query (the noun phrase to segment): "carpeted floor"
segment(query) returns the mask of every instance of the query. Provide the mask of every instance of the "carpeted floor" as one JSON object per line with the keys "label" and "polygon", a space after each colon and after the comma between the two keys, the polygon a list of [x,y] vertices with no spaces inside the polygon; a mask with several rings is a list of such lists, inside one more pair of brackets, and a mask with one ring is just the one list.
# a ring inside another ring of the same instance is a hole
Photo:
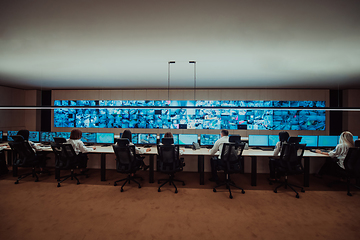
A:
{"label": "carpeted floor", "polygon": [[[157,192],[157,183],[151,184],[147,183],[147,172],[139,172],[145,178],[141,190],[134,184],[125,187],[125,191],[121,193],[120,186],[114,187],[112,182],[124,176],[113,171],[107,171],[107,182],[99,182],[100,170],[90,170],[90,178],[80,178],[81,184],[76,186],[75,181],[66,181],[57,189],[54,176],[41,176],[39,183],[30,178],[23,179],[18,185],[14,185],[14,178],[8,174],[0,179],[0,239],[12,240],[23,239],[52,239],[56,240],[81,239],[350,239],[360,239],[360,192],[353,190],[354,197],[347,196],[344,185],[329,189],[326,184],[329,179],[321,179],[311,178],[311,185],[304,193],[300,193],[300,199],[296,199],[293,192],[282,189],[276,194],[272,191],[273,187],[267,184],[265,174],[259,174],[258,186],[251,188],[249,174],[240,175],[235,181],[245,188],[246,194],[241,194],[239,190],[234,190],[234,199],[229,199],[225,187],[214,194],[212,190],[213,183],[206,181],[205,186],[198,186],[198,173],[179,173],[178,178],[186,181],[186,186],[178,185],[179,193],[175,194],[173,188],[168,185],[164,187],[162,192]],[[301,183],[301,179],[294,178],[295,182]],[[156,179],[164,175],[155,174]]]}

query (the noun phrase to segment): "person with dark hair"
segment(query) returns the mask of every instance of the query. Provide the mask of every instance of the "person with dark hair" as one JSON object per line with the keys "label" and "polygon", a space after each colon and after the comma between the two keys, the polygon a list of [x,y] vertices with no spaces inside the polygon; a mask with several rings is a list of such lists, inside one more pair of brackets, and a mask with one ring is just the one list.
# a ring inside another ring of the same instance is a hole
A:
{"label": "person with dark hair", "polygon": [[86,147],[82,141],[81,142],[82,135],[82,131],[78,129],[73,129],[71,132],[70,136],[70,140],[69,138],[66,143],[70,143],[72,145],[75,152],[78,155],[80,164],[79,165],[80,171],[83,173],[87,171],[89,169],[86,169],[87,165],[87,162],[88,158],[86,154],[86,153],[94,150],[97,148],[94,146],[90,147]]}
{"label": "person with dark hair", "polygon": [[[125,138],[129,140],[129,145],[135,145],[132,142],[132,134],[130,130],[124,130],[122,134],[121,138]],[[135,164],[140,167],[141,165],[143,168],[143,170],[148,170],[146,169],[150,166],[145,165],[143,158],[138,157],[136,162]],[[151,148],[148,148],[144,150],[135,146],[135,153],[138,155],[145,154],[143,153],[151,151]]]}
{"label": "person with dark hair", "polygon": [[271,157],[269,160],[270,178],[269,180],[272,181],[276,181],[276,175],[275,170],[276,168],[279,164],[279,159],[275,157],[277,156],[278,156],[282,149],[283,144],[287,142],[290,136],[288,132],[284,131],[280,132],[279,133],[279,140],[276,144],[273,155],[274,157]]}
{"label": "person with dark hair", "polygon": [[217,167],[223,165],[223,161],[221,159],[221,154],[224,142],[225,143],[229,143],[229,134],[228,130],[224,130],[226,129],[222,130],[221,129],[220,135],[221,137],[215,143],[213,147],[209,150],[210,154],[210,155],[214,155],[218,150],[219,152],[219,156],[217,157],[215,156],[211,158],[211,168],[212,176],[209,180],[211,181],[218,182],[218,180]]}
{"label": "person with dark hair", "polygon": [[41,152],[43,148],[33,142],[28,140],[29,138],[30,133],[29,130],[24,129],[17,131],[17,135],[19,135],[23,137],[25,141],[27,141],[39,158],[40,162],[40,163],[39,167],[41,172],[48,172],[48,170],[46,170],[46,162],[47,156],[46,158],[47,152]]}

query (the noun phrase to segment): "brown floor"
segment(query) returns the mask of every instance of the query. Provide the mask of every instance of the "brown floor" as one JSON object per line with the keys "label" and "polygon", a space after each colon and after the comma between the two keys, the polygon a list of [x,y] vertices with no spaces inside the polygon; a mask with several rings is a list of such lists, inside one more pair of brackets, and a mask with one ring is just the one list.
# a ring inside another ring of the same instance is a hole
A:
{"label": "brown floor", "polygon": [[[229,199],[225,187],[215,193],[212,191],[213,183],[206,181],[204,186],[199,186],[198,173],[178,173],[177,178],[187,181],[185,186],[178,185],[179,193],[175,194],[172,186],[165,185],[161,193],[157,192],[158,183],[148,184],[148,172],[141,171],[137,173],[145,178],[140,189],[134,184],[127,185],[124,192],[120,193],[120,186],[113,187],[113,181],[125,176],[112,170],[107,171],[107,182],[100,182],[100,170],[89,170],[90,178],[80,177],[81,185],[69,180],[63,183],[61,188],[57,188],[54,176],[41,176],[39,182],[34,182],[31,177],[25,178],[18,185],[14,185],[15,178],[9,174],[0,178],[0,239],[107,239],[267,239],[360,239],[360,191],[352,190],[353,198],[346,195],[345,186],[336,186],[329,188],[326,184],[335,179],[331,178],[318,179],[311,176],[310,184],[305,193],[300,193],[300,199],[296,199],[294,193],[281,188],[276,195],[272,190],[274,186],[269,185],[266,180],[267,174],[258,174],[258,186],[250,187],[250,174],[239,175],[232,179],[240,186],[244,187],[246,194],[241,194],[238,190],[234,190],[234,199]],[[302,177],[289,178],[292,183],[302,184]],[[166,176],[157,173],[155,179]]]}

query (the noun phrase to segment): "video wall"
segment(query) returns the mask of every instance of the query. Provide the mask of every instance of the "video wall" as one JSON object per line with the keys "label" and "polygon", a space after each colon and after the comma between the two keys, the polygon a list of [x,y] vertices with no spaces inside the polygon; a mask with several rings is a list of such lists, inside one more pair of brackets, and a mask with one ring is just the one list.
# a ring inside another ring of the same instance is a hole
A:
{"label": "video wall", "polygon": [[[238,107],[271,107],[286,108],[290,107],[305,108],[318,108],[325,107],[325,101],[166,101],[120,100],[54,100],[54,106],[66,106],[67,108],[56,108],[54,111],[54,127],[98,128],[137,128],[160,129],[236,129],[259,130],[325,130],[325,110],[278,110],[268,109],[264,110],[250,109],[243,109]],[[68,108],[70,106],[83,107],[92,106],[101,106],[101,108]],[[113,108],[103,108],[108,106]],[[117,105],[122,108],[116,108]],[[125,108],[128,106],[132,108]]]}

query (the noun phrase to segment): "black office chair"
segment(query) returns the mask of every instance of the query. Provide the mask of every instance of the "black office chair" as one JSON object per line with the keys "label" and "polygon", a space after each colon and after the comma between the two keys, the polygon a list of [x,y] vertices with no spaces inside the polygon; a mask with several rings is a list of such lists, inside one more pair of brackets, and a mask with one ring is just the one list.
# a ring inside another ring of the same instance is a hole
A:
{"label": "black office chair", "polygon": [[18,178],[14,184],[18,184],[20,180],[30,175],[34,178],[35,176],[35,182],[38,182],[38,176],[37,174],[41,172],[34,169],[40,164],[40,160],[39,158],[28,142],[24,140],[23,136],[19,135],[14,135],[16,136],[12,136],[14,142],[9,142],[9,144],[15,155],[17,159],[13,162],[13,165],[17,167],[30,167],[32,168],[32,172],[24,174],[18,177]]}
{"label": "black office chair", "polygon": [[157,145],[158,155],[157,161],[158,171],[168,174],[170,176],[166,179],[159,179],[158,184],[164,181],[158,188],[158,192],[161,192],[161,188],[167,183],[175,187],[175,193],[178,193],[177,186],[176,188],[175,182],[181,182],[184,187],[185,182],[181,180],[175,179],[174,176],[176,172],[183,171],[183,166],[185,166],[184,159],[179,157],[180,154],[178,145],[173,145],[173,138],[162,138],[163,145]]}
{"label": "black office chair", "polygon": [[217,192],[216,188],[220,187],[225,185],[226,187],[229,191],[229,198],[233,198],[231,190],[231,186],[240,189],[243,194],[245,193],[244,189],[236,185],[231,179],[231,174],[236,173],[241,173],[243,170],[243,166],[241,161],[241,157],[245,144],[243,143],[224,143],[223,146],[221,154],[221,159],[224,163],[223,166],[218,166],[218,170],[224,170],[226,177],[224,182],[219,184],[213,188],[213,192]]}
{"label": "black office chair", "polygon": [[330,187],[335,184],[346,184],[347,186],[347,195],[349,196],[353,196],[350,192],[350,186],[352,186],[360,190],[360,186],[352,184],[350,179],[356,179],[358,184],[360,181],[360,147],[355,147],[357,148],[350,148],[344,160],[344,165],[345,169],[338,169],[335,173],[336,176],[346,178],[346,182],[337,181],[329,184]]}
{"label": "black office chair", "polygon": [[113,149],[116,156],[116,168],[117,172],[127,174],[127,177],[114,182],[114,186],[117,186],[117,183],[120,182],[125,181],[121,187],[121,192],[124,192],[123,187],[124,187],[126,183],[131,183],[129,182],[133,181],[138,184],[138,188],[142,188],[141,187],[140,183],[135,179],[139,178],[141,181],[144,178],[132,176],[132,174],[135,174],[137,170],[141,169],[141,164],[142,160],[137,154],[136,156],[135,146],[130,144],[129,140],[126,138],[119,138],[121,139],[117,139],[117,144],[113,145]]}
{"label": "black office chair", "polygon": [[355,147],[360,147],[360,140],[356,140],[355,143]]}
{"label": "black office chair", "polygon": [[58,182],[57,187],[61,187],[61,183],[68,179],[70,177],[72,181],[75,177],[77,184],[81,184],[78,178],[76,177],[81,176],[89,177],[87,176],[89,175],[82,173],[75,173],[74,170],[75,169],[79,168],[81,155],[77,155],[74,150],[71,144],[63,144],[59,143],[51,142],[51,148],[52,148],[55,155],[55,167],[58,171],[63,170],[69,170],[71,171],[70,175],[62,176],[63,177],[58,176]]}
{"label": "black office chair", "polygon": [[54,137],[53,140],[54,138],[54,142],[59,144],[67,142],[66,141],[66,139],[62,137]]}
{"label": "black office chair", "polygon": [[278,188],[284,186],[284,188],[290,187],[296,194],[296,198],[299,198],[299,193],[293,188],[295,187],[300,188],[302,193],[306,191],[302,187],[292,184],[288,183],[288,176],[293,175],[299,174],[303,174],[304,170],[301,162],[306,145],[307,144],[300,144],[296,143],[284,143],[282,149],[279,161],[279,165],[275,168],[278,175],[280,176],[284,176],[285,178],[284,182],[282,183],[274,189],[274,192],[277,193]]}

